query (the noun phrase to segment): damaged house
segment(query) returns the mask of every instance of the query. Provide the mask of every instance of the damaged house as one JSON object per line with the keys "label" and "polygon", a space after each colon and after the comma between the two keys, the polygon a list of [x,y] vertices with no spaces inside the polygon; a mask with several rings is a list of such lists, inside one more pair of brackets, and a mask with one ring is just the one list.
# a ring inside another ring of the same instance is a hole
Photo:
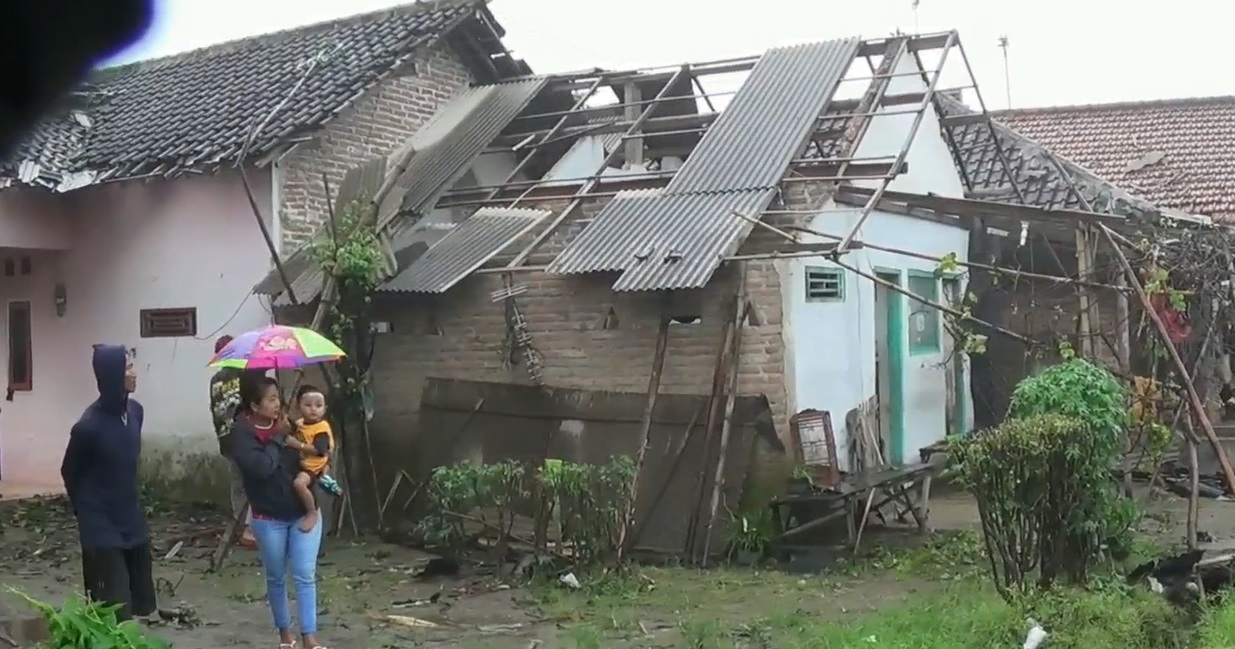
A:
{"label": "damaged house", "polygon": [[[399,271],[379,288],[377,339],[372,368],[374,452],[386,471],[424,469],[453,460],[540,456],[547,452],[582,461],[633,452],[639,446],[641,409],[655,403],[650,463],[670,481],[677,466],[673,440],[691,432],[712,436],[720,426],[715,397],[727,391],[723,358],[727,331],[738,329],[736,392],[766,404],[763,424],[754,405],[744,423],[801,454],[798,460],[845,469],[918,462],[918,449],[972,424],[967,362],[954,348],[938,306],[960,299],[965,289],[940,259],[967,260],[971,225],[960,214],[989,212],[993,223],[1035,218],[1069,223],[1074,213],[970,200],[960,165],[969,162],[941,124],[940,54],[960,45],[954,32],[873,40],[845,39],[772,49],[756,57],[655,69],[532,76],[463,91],[407,142],[411,162],[400,173],[400,200],[380,211],[379,228],[399,262]],[[297,304],[318,298],[324,279],[303,250],[285,260]],[[367,181],[370,193],[392,164],[377,158],[353,172],[348,192]],[[829,412],[832,433],[790,425],[803,410]],[[255,288],[287,308],[294,305],[275,272]],[[702,90],[724,75],[737,90],[727,95]],[[694,476],[705,468],[697,456],[678,473]],[[727,487],[740,487],[742,474],[730,472]],[[292,310],[287,319],[305,322],[308,312]],[[744,464],[745,452],[730,450],[730,458]],[[611,406],[620,394],[625,411]]]}

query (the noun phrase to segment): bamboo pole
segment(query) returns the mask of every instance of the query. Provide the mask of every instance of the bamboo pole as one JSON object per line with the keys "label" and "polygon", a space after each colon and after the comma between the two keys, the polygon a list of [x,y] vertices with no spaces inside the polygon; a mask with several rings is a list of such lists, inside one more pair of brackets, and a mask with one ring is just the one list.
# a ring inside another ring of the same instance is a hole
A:
{"label": "bamboo pole", "polygon": [[1235,472],[1206,412],[1203,403],[1196,390],[1190,374],[1170,336],[1168,331],[1153,306],[1141,283],[1139,278],[1109,229],[1105,224],[1097,224],[1099,229],[1106,239],[1122,269],[1130,285],[1136,293],[1155,329],[1181,379],[1183,389],[1194,415],[1199,422],[1217,458],[1225,480],[1227,493],[1235,493]]}

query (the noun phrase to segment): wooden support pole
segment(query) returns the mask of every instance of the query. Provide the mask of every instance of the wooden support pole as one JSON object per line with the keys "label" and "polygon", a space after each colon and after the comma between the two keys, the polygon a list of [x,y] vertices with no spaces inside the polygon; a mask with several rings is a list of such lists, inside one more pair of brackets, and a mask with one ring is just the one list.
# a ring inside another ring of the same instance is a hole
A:
{"label": "wooden support pole", "polygon": [[712,535],[724,485],[724,473],[729,442],[731,435],[741,367],[741,351],[743,327],[747,312],[746,268],[744,263],[739,262],[738,274],[739,281],[734,312],[732,350],[727,395],[719,443],[708,516],[704,535],[700,562],[703,567],[707,567],[710,550]]}
{"label": "wooden support pole", "polygon": [[[1122,372],[1131,373],[1132,369],[1131,365],[1130,318],[1130,311],[1128,297],[1126,290],[1122,290],[1116,293],[1116,356]],[[1127,280],[1121,273],[1115,280],[1117,286],[1123,289],[1127,289]]]}
{"label": "wooden support pole", "polygon": [[[706,467],[711,454],[714,436],[720,416],[720,400],[724,393],[730,366],[733,361],[731,357],[733,336],[739,333],[732,321],[725,321],[717,351],[713,374],[712,386],[705,402],[703,443],[701,453],[701,463]],[[687,523],[687,530],[683,546],[683,554],[693,561],[695,556],[696,540],[704,502],[704,494],[706,483],[705,471],[700,470],[696,474],[689,496],[690,512]]]}
{"label": "wooden support pole", "polygon": [[1197,445],[1199,441],[1193,428],[1192,417],[1186,417],[1185,422],[1185,439],[1188,463],[1190,484],[1187,511],[1186,531],[1188,548],[1196,551],[1198,544],[1199,492],[1199,466]]}
{"label": "wooden support pole", "polygon": [[1098,227],[1108,243],[1121,267],[1130,285],[1136,293],[1147,315],[1154,325],[1156,331],[1180,377],[1187,401],[1215,453],[1223,473],[1227,494],[1235,493],[1235,472],[1206,412],[1203,402],[1196,390],[1189,372],[1160,317],[1159,317],[1143,287],[1138,276],[1107,226],[1099,223]]}
{"label": "wooden support pole", "polygon": [[[1076,288],[1079,304],[1079,321],[1080,351],[1083,357],[1091,359],[1095,357],[1094,332],[1091,321],[1091,296],[1085,286],[1079,285]],[[1084,224],[1078,224],[1075,230],[1075,237],[1077,272],[1077,279],[1082,281],[1088,279],[1092,265],[1091,250],[1089,243],[1089,234]]]}
{"label": "wooden support pole", "polygon": [[629,500],[620,531],[617,553],[619,561],[629,545],[634,542],[634,537],[629,533],[634,520],[635,508],[640,480],[645,465],[647,452],[650,445],[650,438],[655,408],[658,398],[666,355],[671,319],[668,314],[666,305],[662,305],[659,325],[650,374],[645,406],[641,421],[640,444],[636,454],[634,475],[630,483]]}
{"label": "wooden support pole", "polygon": [[246,520],[250,511],[250,505],[247,499],[239,511],[228,524],[215,550],[212,554],[209,568],[209,572],[218,572],[223,566],[231,546],[237,543],[244,529]]}

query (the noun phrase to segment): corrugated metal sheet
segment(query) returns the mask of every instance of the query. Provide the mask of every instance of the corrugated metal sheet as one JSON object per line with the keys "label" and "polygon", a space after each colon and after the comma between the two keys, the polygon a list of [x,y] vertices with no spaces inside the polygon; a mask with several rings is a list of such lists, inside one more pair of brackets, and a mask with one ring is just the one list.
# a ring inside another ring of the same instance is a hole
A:
{"label": "corrugated metal sheet", "polygon": [[545,78],[478,87],[467,90],[438,111],[406,144],[416,150],[388,200],[384,201],[379,211],[378,223],[381,228],[401,211],[423,213],[432,208],[438,198],[456,182],[483,151],[544,86]]}
{"label": "corrugated metal sheet", "polygon": [[508,208],[481,208],[434,244],[420,257],[395,277],[380,287],[384,291],[431,293],[444,293],[492,258],[551,213],[547,210]]}
{"label": "corrugated metal sheet", "polygon": [[[440,195],[451,188],[491,141],[511,122],[544,85],[545,79],[530,80],[470,88],[462,92],[441,108],[399,150],[405,152],[409,147],[416,151],[396,186],[379,207],[379,227],[386,225],[402,211],[424,212],[430,209]],[[284,263],[299,301],[306,302],[316,299],[324,284],[324,274],[308,259],[307,248],[296,252]],[[276,273],[271,273],[254,288],[256,294],[275,295],[283,293],[282,284]],[[284,293],[275,301],[276,305],[290,304]],[[352,169],[349,173],[365,174],[367,169]]]}
{"label": "corrugated metal sheet", "polygon": [[732,254],[750,229],[751,224],[733,213],[755,215],[765,210],[775,194],[773,189],[755,189],[735,192],[674,195],[648,190],[620,192],[549,266],[546,272],[564,274],[606,271],[624,271],[612,289],[619,291],[685,289],[703,287],[726,255]]}
{"label": "corrugated metal sheet", "polygon": [[850,38],[825,42],[770,49],[762,56],[732,101],[709,130],[665,189],[670,194],[775,187],[782,178],[790,162],[805,142],[815,121],[823,110],[856,57],[860,39]]}
{"label": "corrugated metal sheet", "polygon": [[660,193],[620,192],[548,267],[547,272],[565,274],[605,271],[623,271],[612,289],[620,291],[685,289],[703,287],[726,256],[734,253],[751,229],[751,223],[734,215],[734,211],[753,216],[767,208],[793,157],[797,155],[857,54],[860,39],[852,38],[769,50],[760,59],[732,101],[690,155],[683,167]]}

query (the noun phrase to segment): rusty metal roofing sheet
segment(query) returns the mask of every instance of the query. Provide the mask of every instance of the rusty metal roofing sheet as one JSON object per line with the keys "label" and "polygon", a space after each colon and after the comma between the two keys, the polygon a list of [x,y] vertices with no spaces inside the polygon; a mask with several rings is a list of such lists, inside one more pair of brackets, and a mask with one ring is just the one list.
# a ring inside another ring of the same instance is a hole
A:
{"label": "rusty metal roofing sheet", "polygon": [[399,274],[380,287],[382,291],[431,293],[444,293],[500,252],[550,214],[549,210],[509,208],[481,208],[429,248],[426,252]]}
{"label": "rusty metal roofing sheet", "polygon": [[704,136],[683,167],[665,188],[667,194],[775,187],[779,183],[791,161],[805,143],[814,123],[829,101],[857,55],[860,39],[851,38],[772,49],[763,54],[730,104]]}
{"label": "rusty metal roofing sheet", "polygon": [[775,194],[774,189],[754,189],[734,192],[676,195],[648,190],[620,192],[546,269],[548,273],[569,274],[605,271],[624,271],[612,289],[620,291],[685,289],[703,287],[726,256],[733,253],[749,232],[751,224],[733,213],[755,215],[765,210]]}
{"label": "rusty metal roofing sheet", "polygon": [[418,130],[408,143],[416,151],[400,177],[399,184],[379,211],[379,229],[401,212],[423,213],[431,209],[439,197],[463,175],[472,163],[497,136],[524,108],[545,85],[546,77],[528,80],[476,87],[465,91],[435,113],[434,117]]}

